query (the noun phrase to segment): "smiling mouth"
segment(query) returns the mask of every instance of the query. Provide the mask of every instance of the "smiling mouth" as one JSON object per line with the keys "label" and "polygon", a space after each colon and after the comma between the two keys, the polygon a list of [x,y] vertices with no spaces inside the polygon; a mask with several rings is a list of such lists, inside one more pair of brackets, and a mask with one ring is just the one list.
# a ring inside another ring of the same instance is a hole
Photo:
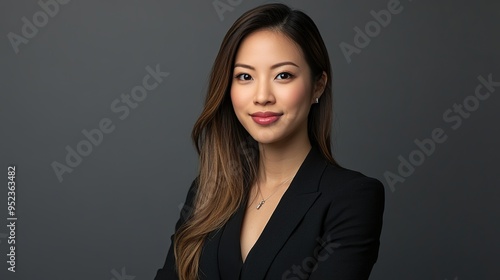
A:
{"label": "smiling mouth", "polygon": [[260,125],[268,125],[273,123],[279,120],[282,115],[282,113],[268,112],[259,112],[251,114],[250,115],[254,122]]}

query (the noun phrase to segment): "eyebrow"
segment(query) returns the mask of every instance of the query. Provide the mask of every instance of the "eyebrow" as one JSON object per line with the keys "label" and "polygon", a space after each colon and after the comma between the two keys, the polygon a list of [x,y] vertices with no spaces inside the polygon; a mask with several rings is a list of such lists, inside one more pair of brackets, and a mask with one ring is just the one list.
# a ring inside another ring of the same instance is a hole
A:
{"label": "eyebrow", "polygon": [[[273,65],[272,64],[271,69],[279,68],[278,67],[286,65],[290,65],[294,66],[298,68],[300,68],[298,65],[290,61],[284,61],[286,62],[281,62]],[[245,64],[240,63],[236,63],[234,66],[235,68],[238,67],[248,68],[249,69],[254,70],[256,69],[252,66]]]}

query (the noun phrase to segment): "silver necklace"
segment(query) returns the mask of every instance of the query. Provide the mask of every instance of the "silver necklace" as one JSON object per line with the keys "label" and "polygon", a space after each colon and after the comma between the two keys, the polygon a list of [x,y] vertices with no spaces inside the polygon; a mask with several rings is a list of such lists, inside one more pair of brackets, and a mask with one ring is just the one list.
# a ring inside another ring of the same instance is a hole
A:
{"label": "silver necklace", "polygon": [[256,207],[257,210],[259,210],[267,200],[271,197],[279,190],[278,187],[282,186],[284,184],[289,181],[293,178],[293,176],[282,182],[278,185],[276,187],[277,189],[268,197],[264,199],[264,198],[261,192],[260,188],[260,184],[258,182],[258,189],[259,193],[262,198],[262,199],[258,204]]}

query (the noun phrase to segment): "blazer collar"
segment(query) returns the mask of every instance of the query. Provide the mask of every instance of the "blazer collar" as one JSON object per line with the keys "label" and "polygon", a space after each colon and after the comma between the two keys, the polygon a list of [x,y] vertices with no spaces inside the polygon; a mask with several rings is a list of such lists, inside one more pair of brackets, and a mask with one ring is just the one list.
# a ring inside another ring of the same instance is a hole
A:
{"label": "blazer collar", "polygon": [[249,253],[244,264],[241,258],[240,233],[242,222],[246,207],[246,202],[242,203],[241,207],[226,224],[224,228],[219,246],[219,264],[226,264],[218,266],[223,279],[239,279],[243,280],[264,279],[268,269],[280,249],[288,239],[294,229],[302,218],[313,204],[320,194],[318,191],[320,179],[327,164],[327,161],[322,156],[318,149],[313,146],[306,157],[292,181],[289,187],[282,197],[274,212],[257,241]]}

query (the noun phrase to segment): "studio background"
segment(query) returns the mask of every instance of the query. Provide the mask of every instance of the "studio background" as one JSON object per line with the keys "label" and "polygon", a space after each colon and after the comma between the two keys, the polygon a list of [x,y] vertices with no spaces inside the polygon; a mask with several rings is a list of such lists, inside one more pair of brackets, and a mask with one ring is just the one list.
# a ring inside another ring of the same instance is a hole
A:
{"label": "studio background", "polygon": [[[210,70],[225,32],[243,12],[267,1],[226,0],[212,1],[80,1],[0,1],[1,35],[0,151],[2,186],[0,190],[0,279],[65,279],[142,280],[153,279],[157,269],[163,266],[172,233],[189,186],[198,171],[197,156],[190,138],[191,129],[202,108]],[[386,188],[386,205],[379,257],[370,280],[402,279],[500,279],[499,169],[500,41],[500,1],[472,1],[374,0],[369,1],[281,1],[308,13],[317,24],[328,48],[333,69],[335,123],[334,128],[334,153],[340,164],[381,180]],[[7,203],[7,168],[16,165],[16,273],[8,272],[9,237]],[[101,129],[102,138],[92,145],[82,131],[89,132]],[[147,75],[156,87],[140,92],[140,86]],[[387,10],[392,16],[381,25],[374,17]],[[67,162],[69,150],[79,150],[87,156],[70,157],[71,168]],[[123,101],[134,92],[139,100]],[[428,144],[421,149],[415,142]]]}

